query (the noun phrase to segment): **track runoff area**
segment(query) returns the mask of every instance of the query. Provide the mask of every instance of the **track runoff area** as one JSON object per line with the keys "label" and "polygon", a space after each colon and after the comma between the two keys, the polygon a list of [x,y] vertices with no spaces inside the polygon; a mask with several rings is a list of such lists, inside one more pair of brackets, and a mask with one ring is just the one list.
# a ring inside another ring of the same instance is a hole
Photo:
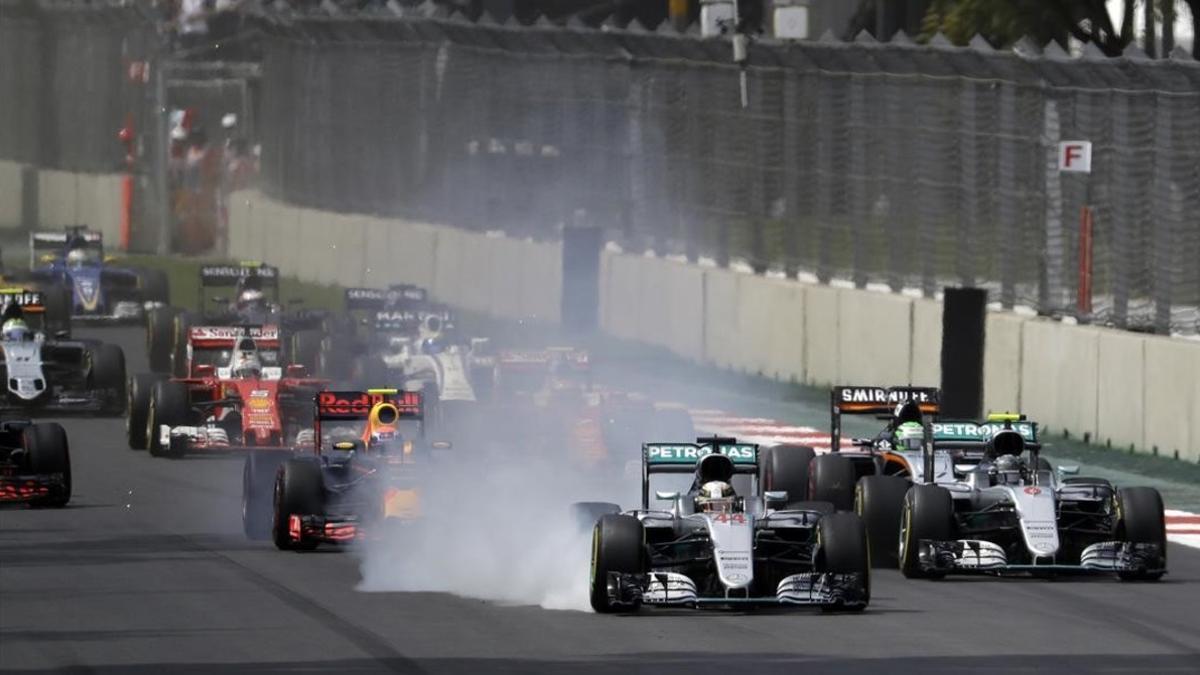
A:
{"label": "track runoff area", "polygon": [[[689,408],[697,429],[702,432],[736,437],[742,441],[764,445],[789,444],[809,445],[819,453],[830,452],[831,439],[828,433],[812,427],[795,425],[771,418],[742,416],[728,410],[704,408]],[[1200,514],[1168,508],[1166,512],[1168,539],[1173,542],[1200,549]]]}

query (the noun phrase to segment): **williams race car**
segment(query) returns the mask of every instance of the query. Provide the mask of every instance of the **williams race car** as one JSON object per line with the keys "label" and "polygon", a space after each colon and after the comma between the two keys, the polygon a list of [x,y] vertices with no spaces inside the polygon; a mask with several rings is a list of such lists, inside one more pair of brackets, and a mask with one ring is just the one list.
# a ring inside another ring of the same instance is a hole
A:
{"label": "williams race car", "polygon": [[275,327],[211,327],[189,327],[187,358],[189,377],[172,379],[156,374],[139,374],[130,381],[127,433],[131,449],[149,448],[153,455],[177,457],[189,452],[267,449],[288,451],[311,443],[311,399],[328,381],[309,377],[302,366],[279,367],[279,336]]}
{"label": "williams race car", "polygon": [[62,232],[34,232],[30,234],[30,278],[46,289],[57,287],[65,289],[70,299],[71,315],[76,321],[97,322],[141,322],[146,310],[169,303],[169,287],[166,274],[160,270],[141,270],[112,264],[106,260],[101,233],[80,227],[68,227]]}
{"label": "williams race car", "polygon": [[[836,512],[826,503],[791,502],[786,491],[758,491],[759,447],[721,438],[700,438],[696,444],[643,444],[642,507],[619,514],[616,505],[578,505],[592,512],[606,510],[593,527],[590,601],[596,612],[632,611],[644,606],[726,607],[810,605],[829,610],[861,611],[868,605],[870,594],[867,543],[864,527],[856,513]],[[671,504],[665,509],[650,509],[650,482],[661,473],[692,473],[691,487],[685,492],[654,492],[657,499]],[[740,473],[747,475],[751,486],[744,497],[734,493],[733,482]]]}
{"label": "williams race car", "polygon": [[35,507],[63,507],[69,502],[72,490],[70,461],[67,437],[63,427],[56,423],[36,423],[26,420],[5,420],[0,423],[0,503],[26,503]]}
{"label": "williams race car", "polygon": [[[425,440],[421,392],[375,389],[364,391],[323,391],[316,397],[316,442],[312,453],[287,459],[274,474],[273,510],[269,522],[271,538],[280,550],[310,550],[322,543],[345,543],[369,536],[377,536],[386,522],[405,522],[421,515],[420,485],[422,476],[432,463],[432,450],[448,448],[450,444]],[[262,470],[247,463],[244,485],[244,511],[248,536],[266,531],[268,521],[259,515],[266,503],[260,490]]]}
{"label": "williams race car", "polygon": [[[904,500],[898,554],[901,570],[908,578],[938,578],[951,573],[1030,573],[1038,575],[1078,572],[1115,573],[1123,580],[1158,580],[1166,571],[1167,546],[1163,502],[1157,490],[1145,487],[1116,488],[1108,480],[1093,478],[1064,478],[1040,464],[1037,426],[1020,415],[992,415],[985,426],[959,430],[961,437],[953,442],[963,450],[976,449],[983,455],[980,461],[951,466],[956,480],[927,481],[910,487]],[[926,466],[933,465],[932,444],[926,445]]]}
{"label": "williams race car", "polygon": [[23,288],[0,289],[3,323],[0,329],[0,377],[6,383],[0,409],[19,410],[26,414],[85,414],[120,415],[124,411],[126,388],[124,354],[118,346],[91,340],[74,340],[45,334],[43,324],[45,309],[40,291]]}

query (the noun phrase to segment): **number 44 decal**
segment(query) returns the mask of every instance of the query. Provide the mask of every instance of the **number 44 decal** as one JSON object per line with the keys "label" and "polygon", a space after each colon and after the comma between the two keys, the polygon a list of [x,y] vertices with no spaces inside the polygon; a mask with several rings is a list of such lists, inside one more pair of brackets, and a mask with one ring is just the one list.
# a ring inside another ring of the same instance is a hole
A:
{"label": "number 44 decal", "polygon": [[745,515],[740,513],[720,513],[714,518],[715,522],[721,523],[742,525],[746,524],[747,520]]}

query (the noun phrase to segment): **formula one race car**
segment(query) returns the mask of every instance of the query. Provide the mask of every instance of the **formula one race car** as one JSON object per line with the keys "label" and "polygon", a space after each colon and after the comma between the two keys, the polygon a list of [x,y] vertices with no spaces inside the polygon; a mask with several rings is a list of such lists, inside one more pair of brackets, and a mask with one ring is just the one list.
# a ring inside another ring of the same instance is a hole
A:
{"label": "formula one race car", "polygon": [[275,327],[190,327],[188,335],[189,377],[168,379],[156,374],[139,374],[130,381],[127,433],[131,449],[149,448],[153,455],[176,457],[192,451],[222,451],[262,449],[288,450],[311,443],[311,399],[328,381],[309,377],[302,366],[279,367],[279,336]]}
{"label": "formula one race car", "polygon": [[[447,443],[426,441],[420,392],[374,389],[365,391],[322,391],[316,399],[315,452],[286,459],[274,474],[274,509],[269,523],[273,543],[281,550],[310,550],[322,543],[345,543],[377,534],[386,521],[405,522],[421,516],[420,484],[433,459],[432,451],[450,447]],[[246,528],[248,536],[265,530],[263,520],[254,521],[266,500],[255,495],[262,474],[248,463],[245,475]]]}
{"label": "formula one race car", "polygon": [[124,411],[126,388],[124,354],[118,346],[90,340],[74,340],[47,336],[43,331],[45,309],[40,292],[26,288],[0,289],[3,326],[0,332],[0,374],[5,386],[0,408],[20,410],[28,414],[86,414],[119,415]]}
{"label": "formula one race car", "polygon": [[[244,327],[271,324],[279,327],[283,333],[281,345],[285,362],[305,363],[291,358],[292,336],[295,332],[320,326],[327,313],[317,310],[284,310],[278,299],[279,272],[277,268],[255,262],[243,262],[236,265],[205,265],[200,268],[200,314],[166,306],[153,308],[147,315],[147,351],[151,369],[155,372],[172,373],[179,378],[186,375],[186,353],[188,330],[192,325]],[[234,289],[234,298],[210,294],[211,290]]]}
{"label": "formula one race car", "polygon": [[[949,573],[1004,573],[1025,572],[1043,576],[1066,572],[1116,573],[1122,580],[1157,580],[1165,573],[1167,550],[1163,503],[1158,491],[1147,487],[1115,488],[1108,480],[1093,478],[1062,478],[1040,464],[1036,423],[1027,423],[1023,415],[990,415],[988,425],[969,430],[956,443],[964,450],[972,446],[983,453],[980,461],[950,467],[956,480],[927,481],[910,487],[904,500],[898,554],[901,570],[909,578],[939,578]],[[926,466],[933,465],[933,443],[926,446]]]}
{"label": "formula one race car", "polygon": [[63,507],[69,502],[72,489],[70,459],[67,437],[62,426],[56,423],[36,423],[26,420],[5,420],[0,423],[0,503],[27,503],[35,507]]}
{"label": "formula one race car", "polygon": [[[759,448],[727,438],[700,438],[696,444],[643,444],[642,507],[621,514],[615,505],[585,505],[591,511],[609,510],[594,524],[590,591],[591,605],[598,612],[635,610],[643,605],[718,607],[813,605],[829,610],[862,611],[870,600],[866,531],[856,513],[834,512],[828,503],[790,503],[787,492],[759,491],[757,483]],[[655,492],[656,499],[671,503],[669,510],[650,509],[650,480],[662,473],[693,473],[692,486],[685,492]],[[751,486],[744,497],[736,494],[732,485],[739,474],[746,474]]]}
{"label": "formula one race car", "polygon": [[76,226],[67,228],[62,232],[34,232],[30,234],[30,277],[45,289],[60,287],[68,291],[73,319],[78,321],[101,322],[140,322],[148,309],[169,303],[169,286],[166,274],[160,270],[142,270],[112,264],[105,259],[102,234]]}

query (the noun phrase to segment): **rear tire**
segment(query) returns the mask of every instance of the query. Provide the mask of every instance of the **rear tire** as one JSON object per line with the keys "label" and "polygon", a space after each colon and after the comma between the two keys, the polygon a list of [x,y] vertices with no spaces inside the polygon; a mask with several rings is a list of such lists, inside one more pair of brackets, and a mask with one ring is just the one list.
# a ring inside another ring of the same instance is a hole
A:
{"label": "rear tire", "polygon": [[572,522],[576,525],[580,532],[588,532],[594,527],[598,520],[604,516],[618,514],[622,511],[618,504],[602,502],[579,502],[571,505],[570,509]]}
{"label": "rear tire", "polygon": [[23,444],[26,451],[31,472],[37,475],[62,474],[64,484],[45,497],[32,501],[30,506],[39,507],[61,508],[69,502],[72,494],[72,481],[68,442],[66,433],[62,426],[56,423],[35,423],[23,429]]}
{"label": "rear tire", "polygon": [[900,569],[906,578],[942,578],[944,573],[923,571],[919,564],[919,542],[923,540],[946,541],[954,538],[954,513],[953,498],[946,489],[935,485],[918,484],[911,487],[905,496],[901,519],[898,554]]}
{"label": "rear tire", "polygon": [[826,608],[826,611],[862,611],[870,601],[869,548],[866,529],[862,520],[857,514],[845,512],[837,512],[822,517],[818,522],[819,551],[816,571],[837,574],[861,574],[866,602],[850,606],[838,605]]}
{"label": "rear tire", "polygon": [[112,344],[101,344],[91,350],[91,364],[90,383],[93,388],[109,392],[105,412],[111,415],[118,416],[125,412],[126,400],[126,367],[124,354],[119,346]]}
{"label": "rear tire", "polygon": [[165,304],[170,302],[169,280],[164,270],[151,269],[139,270],[138,276],[141,289],[141,302],[153,302]]}
{"label": "rear tire", "polygon": [[167,380],[156,382],[153,388],[147,418],[147,432],[150,454],[157,457],[177,457],[182,454],[168,445],[162,445],[159,429],[162,424],[173,427],[187,425],[190,417],[190,404],[188,388],[185,384]]}
{"label": "rear tire", "polygon": [[809,473],[810,478],[808,500],[813,501],[825,501],[833,504],[838,511],[854,511],[855,494],[857,479],[857,475],[851,459],[835,453],[830,453],[815,457],[810,466]]}
{"label": "rear tire", "polygon": [[293,542],[289,534],[289,524],[292,516],[317,515],[324,514],[324,496],[323,479],[320,466],[314,462],[295,459],[289,459],[279,468],[275,481],[273,501],[273,513],[271,531],[274,544],[279,550],[314,550],[319,542],[307,540]]}
{"label": "rear tire", "polygon": [[318,356],[322,347],[323,336],[320,330],[308,329],[298,331],[292,335],[290,363],[298,365],[302,365],[310,372],[316,373],[319,369]]}
{"label": "rear tire", "polygon": [[173,327],[174,325],[171,350],[171,362],[170,369],[175,377],[185,378],[190,376],[187,354],[188,336],[191,325],[191,316],[185,313],[180,313],[174,317]]}
{"label": "rear tire", "polygon": [[54,335],[64,332],[69,335],[71,330],[71,319],[73,308],[73,299],[72,292],[68,287],[61,285],[54,285],[46,288],[43,294],[44,320],[44,326],[47,334]]}
{"label": "rear tire", "polygon": [[816,456],[815,452],[811,447],[794,445],[779,445],[764,449],[760,462],[760,483],[762,492],[773,491],[784,491],[788,493],[787,507],[806,502],[808,495],[811,465]]}
{"label": "rear tire", "polygon": [[139,373],[130,378],[127,388],[126,430],[129,447],[135,450],[145,450],[148,444],[147,427],[147,419],[152,392],[156,383],[164,380],[165,376],[155,373]]}
{"label": "rear tire", "polygon": [[155,307],[147,313],[147,352],[150,369],[157,373],[171,373],[171,359],[174,347],[174,323],[177,310],[170,307]]}
{"label": "rear tire", "polygon": [[610,613],[620,610],[610,603],[607,592],[608,576],[610,572],[637,574],[646,573],[645,533],[641,522],[635,517],[615,514],[602,516],[593,529],[592,556],[590,575],[590,604],[597,613]]}
{"label": "rear tire", "polygon": [[1157,581],[1164,575],[1166,566],[1167,546],[1164,509],[1161,495],[1156,489],[1147,487],[1120,488],[1118,495],[1121,516],[1118,527],[1124,541],[1135,543],[1151,543],[1161,545],[1162,555],[1157,571],[1137,571],[1119,572],[1118,577],[1124,581]]}
{"label": "rear tire", "polygon": [[896,569],[898,565],[899,532],[905,496],[911,484],[907,479],[898,476],[870,475],[862,478],[858,481],[856,489],[855,510],[862,519],[867,531],[871,567]]}

